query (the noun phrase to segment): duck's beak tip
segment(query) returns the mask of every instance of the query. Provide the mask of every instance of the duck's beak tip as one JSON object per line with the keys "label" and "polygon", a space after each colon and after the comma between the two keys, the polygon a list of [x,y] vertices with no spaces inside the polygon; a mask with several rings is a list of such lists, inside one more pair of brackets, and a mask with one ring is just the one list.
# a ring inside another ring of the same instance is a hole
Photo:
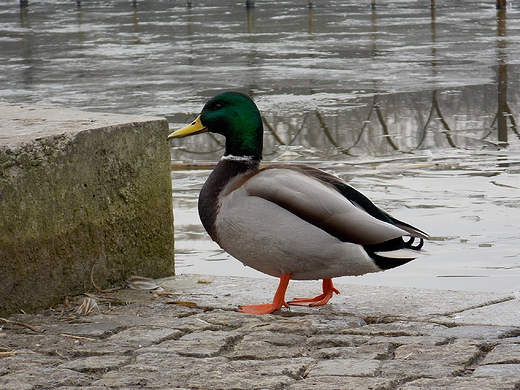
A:
{"label": "duck's beak tip", "polygon": [[180,129],[173,132],[168,135],[167,140],[170,140],[174,138],[181,138],[192,135],[208,131],[208,129],[202,124],[199,116],[191,123],[183,128]]}

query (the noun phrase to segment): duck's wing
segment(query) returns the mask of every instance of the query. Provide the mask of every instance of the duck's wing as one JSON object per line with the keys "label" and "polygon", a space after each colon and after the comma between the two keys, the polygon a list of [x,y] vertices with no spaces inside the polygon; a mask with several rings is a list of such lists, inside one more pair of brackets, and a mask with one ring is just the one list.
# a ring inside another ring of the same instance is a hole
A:
{"label": "duck's wing", "polygon": [[322,179],[316,175],[309,174],[306,169],[275,167],[262,169],[250,177],[242,184],[249,195],[261,197],[280,206],[298,216],[303,220],[316,226],[342,241],[355,243],[361,245],[376,245],[403,236],[409,235],[408,231],[399,227],[388,221],[383,220],[374,216],[363,207],[359,207],[357,203],[346,197],[334,184]]}
{"label": "duck's wing", "polygon": [[406,231],[411,236],[426,239],[430,236],[427,233],[405,222],[399,220],[378,207],[374,204],[364,195],[360,192],[337,177],[329,173],[316,168],[304,165],[294,165],[295,168],[301,170],[307,174],[323,182],[333,186],[346,198],[361,208],[374,217],[382,221],[390,223]]}

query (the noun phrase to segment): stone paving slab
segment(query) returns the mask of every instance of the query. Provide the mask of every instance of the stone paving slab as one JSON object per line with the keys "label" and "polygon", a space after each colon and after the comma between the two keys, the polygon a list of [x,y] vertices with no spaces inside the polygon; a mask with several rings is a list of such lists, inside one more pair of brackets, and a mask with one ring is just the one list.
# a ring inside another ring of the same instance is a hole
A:
{"label": "stone paving slab", "polygon": [[[328,390],[332,389],[427,390],[520,389],[520,311],[511,323],[490,319],[467,324],[465,313],[474,310],[494,312],[496,304],[510,303],[513,309],[520,306],[512,295],[416,290],[351,285],[337,286],[349,299],[335,297],[327,306],[316,308],[297,307],[270,315],[258,316],[239,313],[235,310],[239,303],[259,303],[270,300],[277,280],[217,277],[202,275],[183,275],[159,281],[165,290],[159,293],[142,290],[121,290],[113,293],[91,295],[98,303],[98,309],[83,317],[74,312],[83,297],[76,297],[69,306],[60,306],[36,313],[15,315],[4,321],[0,333],[0,388],[5,390],[72,389],[96,390],[105,389],[299,389]],[[295,282],[288,294],[292,296],[311,296],[319,291],[319,282]],[[459,315],[465,320],[456,322]]]}

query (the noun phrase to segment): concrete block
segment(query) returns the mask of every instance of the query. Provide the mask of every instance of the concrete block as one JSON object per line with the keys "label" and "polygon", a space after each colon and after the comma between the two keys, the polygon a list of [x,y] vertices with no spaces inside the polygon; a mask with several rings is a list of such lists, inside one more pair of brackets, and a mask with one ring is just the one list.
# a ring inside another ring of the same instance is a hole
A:
{"label": "concrete block", "polygon": [[84,292],[91,289],[90,276],[92,271],[97,285],[103,288],[122,281],[134,274],[156,278],[174,274],[173,229],[169,146],[166,140],[168,125],[166,119],[138,116],[115,115],[56,108],[17,105],[0,103],[0,269],[0,315],[22,309],[26,311],[51,305],[66,296]]}

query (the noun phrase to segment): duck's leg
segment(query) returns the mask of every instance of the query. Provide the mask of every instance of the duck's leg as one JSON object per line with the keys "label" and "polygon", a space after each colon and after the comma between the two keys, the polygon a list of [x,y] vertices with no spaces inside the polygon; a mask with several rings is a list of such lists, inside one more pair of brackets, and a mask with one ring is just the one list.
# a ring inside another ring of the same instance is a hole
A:
{"label": "duck's leg", "polygon": [[333,295],[333,293],[340,294],[339,290],[336,289],[333,284],[332,279],[324,279],[322,284],[323,288],[323,293],[313,298],[296,298],[287,303],[290,305],[307,306],[317,306],[324,305],[330,300]]}
{"label": "duck's leg", "polygon": [[276,292],[274,296],[272,304],[246,305],[240,306],[239,312],[253,314],[269,314],[281,309],[282,306],[289,307],[285,301],[285,295],[289,282],[291,278],[291,274],[287,273],[280,276],[280,282]]}

